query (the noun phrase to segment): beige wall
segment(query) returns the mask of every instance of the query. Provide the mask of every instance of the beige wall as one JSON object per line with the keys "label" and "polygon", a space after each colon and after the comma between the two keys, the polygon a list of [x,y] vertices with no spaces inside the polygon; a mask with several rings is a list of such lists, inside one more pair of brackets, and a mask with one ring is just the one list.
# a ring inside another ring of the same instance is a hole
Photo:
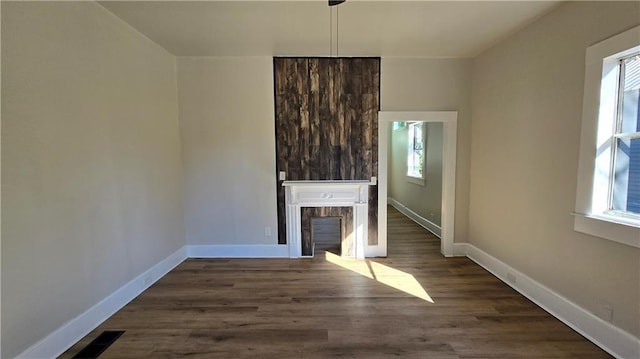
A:
{"label": "beige wall", "polygon": [[[276,244],[275,156],[272,57],[212,58],[181,58],[177,60],[94,3],[2,3],[2,357],[12,357],[79,314],[186,243],[207,244]],[[458,110],[458,129],[455,242],[469,242],[600,316],[606,303],[614,308],[614,325],[639,336],[640,253],[637,249],[573,232],[572,216],[575,193],[585,47],[638,23],[638,3],[572,3],[566,4],[475,59],[425,59],[384,57],[381,68],[381,110]],[[264,227],[272,228],[272,236],[265,236]]]}
{"label": "beige wall", "polygon": [[479,56],[473,63],[473,98],[471,188],[469,238],[471,243],[586,309],[603,317],[604,305],[612,305],[614,325],[636,336],[640,335],[640,251],[636,248],[574,232],[571,213],[574,209],[584,76],[584,51],[588,46],[640,23],[640,3],[606,2],[569,2],[509,39]]}
{"label": "beige wall", "polygon": [[425,123],[426,130],[425,145],[426,164],[424,184],[418,184],[407,179],[408,126],[391,131],[391,148],[388,154],[389,178],[388,196],[398,201],[411,210],[437,226],[441,226],[442,199],[443,141],[443,123]]}
{"label": "beige wall", "polygon": [[[178,81],[184,176],[186,238],[189,245],[234,244],[277,244],[276,181],[275,158],[275,133],[273,87],[273,59],[269,57],[244,57],[240,58],[178,58]],[[265,227],[271,227],[272,236],[265,236]]]}
{"label": "beige wall", "polygon": [[[186,239],[190,245],[247,244],[277,244],[276,209],[275,139],[272,57],[230,57],[226,58],[178,58],[178,86],[184,174]],[[382,110],[459,110],[458,181],[457,189],[456,234],[457,241],[466,241],[468,190],[470,80],[471,60],[441,60],[386,59],[382,60],[381,77]],[[263,229],[268,226],[272,228],[271,237],[265,236]]]}
{"label": "beige wall", "polygon": [[382,61],[381,70],[381,110],[386,111],[458,111],[456,174],[456,197],[454,242],[467,242],[468,232],[469,180],[471,113],[471,79],[472,59],[429,59],[384,57]]}
{"label": "beige wall", "polygon": [[2,2],[2,333],[2,358],[13,357],[101,300],[184,245],[175,61],[172,56],[128,27],[97,4],[90,2],[56,2],[24,3]]}

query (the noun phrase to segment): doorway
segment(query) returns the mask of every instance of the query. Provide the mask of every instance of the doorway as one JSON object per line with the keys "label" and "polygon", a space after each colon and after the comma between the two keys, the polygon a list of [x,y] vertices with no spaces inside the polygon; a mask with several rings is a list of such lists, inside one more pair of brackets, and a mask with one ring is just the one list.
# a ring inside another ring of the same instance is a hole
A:
{"label": "doorway", "polygon": [[387,256],[387,213],[388,179],[388,147],[390,140],[390,134],[389,127],[392,122],[441,122],[443,126],[443,145],[442,192],[441,243],[441,254],[447,257],[453,256],[454,221],[455,207],[455,182],[457,123],[457,111],[380,111],[378,116],[379,122],[378,126],[379,136],[378,220],[378,244],[374,246],[366,246],[366,257]]}
{"label": "doorway", "polygon": [[388,150],[388,176],[387,180],[388,204],[439,238],[441,237],[442,183],[442,170],[443,124],[439,122],[394,122],[390,130],[390,138]]}

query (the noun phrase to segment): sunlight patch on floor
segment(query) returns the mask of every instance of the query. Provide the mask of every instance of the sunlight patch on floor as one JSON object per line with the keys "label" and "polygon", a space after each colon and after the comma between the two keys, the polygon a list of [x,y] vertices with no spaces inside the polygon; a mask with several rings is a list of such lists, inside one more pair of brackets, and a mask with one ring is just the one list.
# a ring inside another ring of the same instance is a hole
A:
{"label": "sunlight patch on floor", "polygon": [[325,257],[328,262],[332,263],[356,273],[357,273],[371,279],[375,279],[373,274],[368,266],[367,261],[347,258],[343,258],[333,253],[327,251],[325,253]]}
{"label": "sunlight patch on floor", "polygon": [[368,260],[360,260],[348,258],[343,258],[331,252],[325,252],[325,259],[329,262],[371,279],[431,303],[435,303],[419,282],[415,278],[414,276],[408,273],[388,266],[383,264]]}

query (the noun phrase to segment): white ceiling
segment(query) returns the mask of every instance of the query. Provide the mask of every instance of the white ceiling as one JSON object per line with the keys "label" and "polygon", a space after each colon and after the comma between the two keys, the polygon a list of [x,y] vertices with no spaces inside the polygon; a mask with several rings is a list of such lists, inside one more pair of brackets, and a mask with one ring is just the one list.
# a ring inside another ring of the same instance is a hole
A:
{"label": "white ceiling", "polygon": [[[325,1],[236,1],[100,1],[100,4],[176,56],[328,56],[330,49],[330,9]],[[333,10],[334,32],[339,34],[339,56],[473,57],[558,6],[558,1],[385,1],[350,0]],[[334,31],[338,12],[338,31]]]}

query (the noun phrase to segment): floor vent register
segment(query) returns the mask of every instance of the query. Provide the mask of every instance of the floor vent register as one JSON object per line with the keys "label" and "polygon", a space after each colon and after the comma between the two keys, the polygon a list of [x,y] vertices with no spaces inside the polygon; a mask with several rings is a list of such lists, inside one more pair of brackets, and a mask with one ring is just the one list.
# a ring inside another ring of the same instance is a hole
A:
{"label": "floor vent register", "polygon": [[92,359],[97,358],[101,354],[121,336],[125,331],[104,331],[90,343],[74,356],[73,355],[73,359]]}

